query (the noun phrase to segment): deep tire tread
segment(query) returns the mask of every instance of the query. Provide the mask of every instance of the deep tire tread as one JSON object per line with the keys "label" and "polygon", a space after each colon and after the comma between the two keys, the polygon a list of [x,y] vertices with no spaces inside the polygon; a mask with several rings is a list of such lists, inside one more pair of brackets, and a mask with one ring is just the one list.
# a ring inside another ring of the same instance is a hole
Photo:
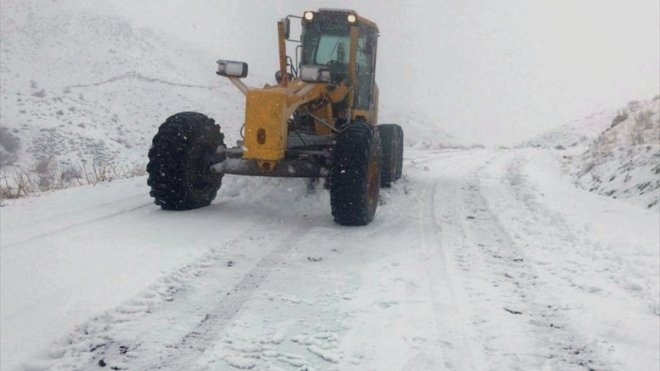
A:
{"label": "deep tire tread", "polygon": [[366,123],[362,122],[356,122],[347,126],[338,137],[335,149],[335,158],[332,172],[330,192],[332,212],[335,222],[342,225],[365,225],[372,221],[376,210],[378,194],[380,187],[380,175],[376,174],[379,179],[375,183],[375,199],[369,200],[368,169],[370,161],[375,161],[379,172],[381,152],[378,131]]}
{"label": "deep tire tread", "polygon": [[[209,205],[215,197],[222,181],[222,175],[212,175],[206,167],[198,165],[202,156],[215,151],[218,146],[223,145],[223,136],[218,125],[211,119],[202,114],[194,112],[183,112],[169,117],[160,127],[152,142],[152,146],[148,152],[149,162],[147,166],[148,177],[147,183],[151,188],[150,194],[154,199],[154,203],[167,210],[189,210]],[[203,172],[208,180],[206,184],[201,187],[192,183],[190,178],[199,172]]]}
{"label": "deep tire tread", "polygon": [[382,144],[382,151],[383,155],[381,175],[381,187],[389,187],[393,181],[394,182],[400,178],[402,174],[403,148],[403,131],[399,125],[395,124],[382,124],[378,126]]}

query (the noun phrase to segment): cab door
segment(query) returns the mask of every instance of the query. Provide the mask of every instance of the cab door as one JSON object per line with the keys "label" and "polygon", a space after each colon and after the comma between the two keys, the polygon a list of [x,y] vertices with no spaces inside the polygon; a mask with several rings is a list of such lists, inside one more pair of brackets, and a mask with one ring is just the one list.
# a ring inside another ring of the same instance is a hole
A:
{"label": "cab door", "polygon": [[377,33],[373,29],[360,25],[357,42],[356,65],[357,82],[353,105],[355,112],[354,117],[362,116],[370,122],[375,120],[375,113],[376,99],[375,88],[376,54],[377,38]]}

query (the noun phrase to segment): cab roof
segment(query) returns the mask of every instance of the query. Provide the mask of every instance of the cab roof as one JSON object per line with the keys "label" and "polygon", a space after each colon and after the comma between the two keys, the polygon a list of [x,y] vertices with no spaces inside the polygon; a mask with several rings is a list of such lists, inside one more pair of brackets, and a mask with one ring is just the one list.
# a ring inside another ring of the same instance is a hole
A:
{"label": "cab roof", "polygon": [[360,16],[356,11],[351,9],[329,8],[319,8],[317,13],[345,13],[346,15],[351,14],[355,15],[357,17],[358,23],[361,23],[371,28],[373,28],[379,33],[378,27],[377,27],[376,23],[366,18]]}

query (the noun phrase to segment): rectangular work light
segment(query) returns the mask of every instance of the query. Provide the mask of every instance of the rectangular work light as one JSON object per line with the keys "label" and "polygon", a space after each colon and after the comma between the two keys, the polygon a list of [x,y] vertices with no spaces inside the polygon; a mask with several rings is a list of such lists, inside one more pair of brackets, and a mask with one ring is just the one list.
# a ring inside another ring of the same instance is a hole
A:
{"label": "rectangular work light", "polygon": [[217,60],[218,66],[217,74],[222,76],[229,77],[243,78],[247,76],[248,72],[248,64],[244,62],[233,61],[221,60]]}

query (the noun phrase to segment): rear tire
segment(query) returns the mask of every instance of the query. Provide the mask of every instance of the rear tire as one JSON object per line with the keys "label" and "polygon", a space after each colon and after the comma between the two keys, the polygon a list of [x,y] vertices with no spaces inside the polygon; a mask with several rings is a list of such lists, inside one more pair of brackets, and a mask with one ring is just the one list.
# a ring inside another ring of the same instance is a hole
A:
{"label": "rear tire", "polygon": [[391,183],[397,180],[401,177],[402,169],[403,145],[403,132],[400,126],[395,124],[383,124],[378,126],[378,128],[382,145],[382,154],[383,156],[381,174],[381,187],[389,187]]}
{"label": "rear tire", "polygon": [[402,174],[403,155],[404,145],[404,134],[403,130],[400,125],[395,125],[399,135],[398,136],[397,159],[396,163],[395,180],[401,179]]}
{"label": "rear tire", "polygon": [[151,188],[150,194],[154,199],[155,204],[166,210],[188,210],[208,206],[216,196],[222,181],[222,174],[211,173],[210,165],[206,160],[207,156],[214,153],[219,146],[224,145],[224,137],[215,121],[202,114],[193,112],[182,112],[169,117],[160,127],[152,142],[152,146],[149,152],[149,162],[147,166],[148,178],[147,183]]}
{"label": "rear tire", "polygon": [[347,126],[338,136],[335,151],[335,157],[331,177],[330,191],[332,212],[335,222],[342,225],[353,226],[366,225],[373,220],[377,206],[380,186],[381,153],[380,138],[376,129],[364,122],[355,122]]}

